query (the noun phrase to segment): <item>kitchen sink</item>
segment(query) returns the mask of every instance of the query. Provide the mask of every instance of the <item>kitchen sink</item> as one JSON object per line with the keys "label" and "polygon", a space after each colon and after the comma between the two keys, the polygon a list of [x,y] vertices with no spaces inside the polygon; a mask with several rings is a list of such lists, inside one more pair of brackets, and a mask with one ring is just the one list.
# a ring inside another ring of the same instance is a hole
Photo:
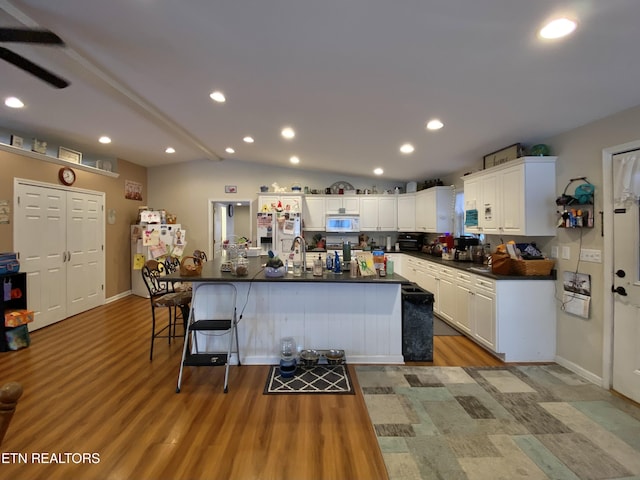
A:
{"label": "kitchen sink", "polygon": [[491,272],[491,268],[489,267],[468,267],[468,270],[477,272],[482,273],[489,273]]}

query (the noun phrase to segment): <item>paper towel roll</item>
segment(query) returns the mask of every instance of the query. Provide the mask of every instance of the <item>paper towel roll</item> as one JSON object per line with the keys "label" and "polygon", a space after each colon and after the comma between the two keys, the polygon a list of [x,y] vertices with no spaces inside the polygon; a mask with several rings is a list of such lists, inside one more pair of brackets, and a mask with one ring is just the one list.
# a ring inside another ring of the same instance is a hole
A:
{"label": "paper towel roll", "polygon": [[391,236],[387,236],[386,239],[386,251],[390,251],[391,249]]}

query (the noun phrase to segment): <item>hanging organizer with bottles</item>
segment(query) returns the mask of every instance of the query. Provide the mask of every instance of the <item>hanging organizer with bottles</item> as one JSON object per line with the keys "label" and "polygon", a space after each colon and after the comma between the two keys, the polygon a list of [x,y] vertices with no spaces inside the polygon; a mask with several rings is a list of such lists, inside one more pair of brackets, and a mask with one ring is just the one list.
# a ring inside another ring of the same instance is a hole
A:
{"label": "hanging organizer with bottles", "polygon": [[[594,224],[594,200],[595,186],[585,177],[577,177],[569,180],[561,196],[556,199],[556,205],[559,207],[557,211],[558,215],[558,222],[557,226],[560,228],[593,228]],[[583,181],[575,189],[572,195],[567,193],[574,182]]]}

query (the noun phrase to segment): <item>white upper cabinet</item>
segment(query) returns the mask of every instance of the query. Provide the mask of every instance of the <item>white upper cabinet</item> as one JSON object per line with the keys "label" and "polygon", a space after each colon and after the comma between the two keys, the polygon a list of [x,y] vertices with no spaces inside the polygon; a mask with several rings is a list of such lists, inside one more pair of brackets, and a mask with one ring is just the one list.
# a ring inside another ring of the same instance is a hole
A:
{"label": "white upper cabinet", "polygon": [[[465,228],[468,232],[490,234],[504,234],[528,236],[552,236],[556,235],[555,220],[556,177],[555,168],[556,157],[523,157],[502,165],[468,175],[464,177]],[[477,213],[477,225],[470,225],[470,220],[476,211]]]}
{"label": "white upper cabinet", "polygon": [[304,200],[304,210],[303,217],[305,230],[310,231],[325,231],[325,198],[321,196],[311,196],[307,195]]}
{"label": "white upper cabinet", "polygon": [[387,195],[383,196],[360,196],[360,227],[361,231],[393,231],[397,230],[397,200],[395,195]]}
{"label": "white upper cabinet", "polygon": [[[337,214],[341,213],[350,214],[358,214],[360,209],[360,204],[358,196],[332,195],[328,195],[324,197],[325,201],[325,214]],[[344,212],[339,211],[344,207]]]}
{"label": "white upper cabinet", "polygon": [[411,232],[415,230],[416,210],[415,195],[412,194],[397,195],[397,227],[399,231]]}
{"label": "white upper cabinet", "polygon": [[415,230],[420,232],[437,233],[453,232],[453,217],[454,205],[453,188],[446,186],[439,186],[420,191],[415,196]]}

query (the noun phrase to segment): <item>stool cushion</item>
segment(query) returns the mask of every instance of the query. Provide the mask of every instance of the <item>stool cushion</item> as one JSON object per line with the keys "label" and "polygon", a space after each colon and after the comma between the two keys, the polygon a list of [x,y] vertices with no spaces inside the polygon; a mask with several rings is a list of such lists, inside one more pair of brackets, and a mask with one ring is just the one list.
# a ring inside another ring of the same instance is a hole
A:
{"label": "stool cushion", "polygon": [[161,307],[178,306],[185,305],[191,302],[192,296],[191,292],[172,292],[163,295],[159,297],[153,299],[154,306]]}

